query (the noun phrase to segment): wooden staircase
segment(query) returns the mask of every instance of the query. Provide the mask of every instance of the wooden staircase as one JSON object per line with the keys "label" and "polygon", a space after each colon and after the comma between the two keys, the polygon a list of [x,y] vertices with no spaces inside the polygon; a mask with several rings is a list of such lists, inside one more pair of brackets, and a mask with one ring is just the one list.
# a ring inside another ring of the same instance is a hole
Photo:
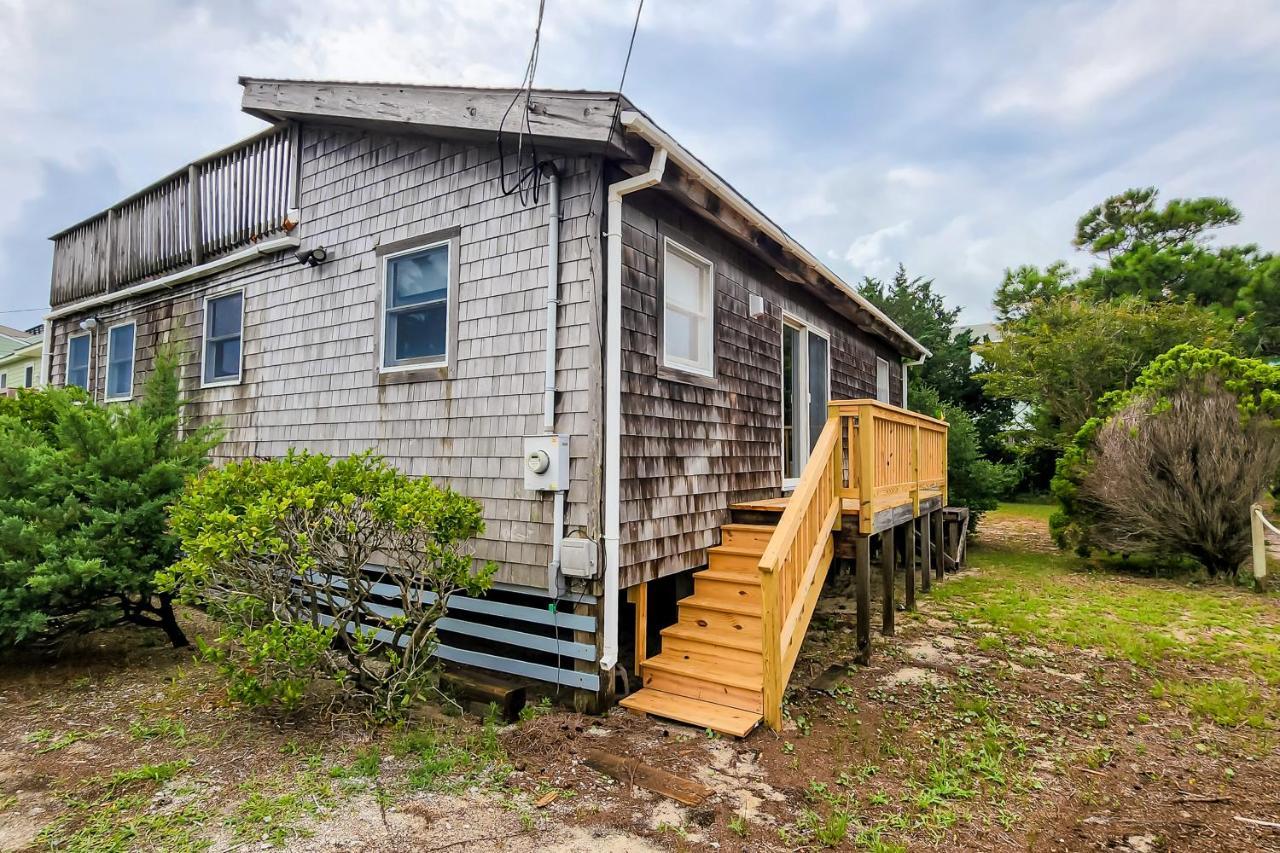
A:
{"label": "wooden staircase", "polygon": [[762,671],[762,607],[759,562],[775,529],[772,525],[729,524],[722,526],[722,544],[709,550],[709,567],[694,574],[694,593],[678,602],[679,616],[677,623],[662,629],[662,651],[639,665],[643,688],[620,702],[630,710],[680,721],[736,736],[746,735],[763,718]]}
{"label": "wooden staircase", "polygon": [[860,594],[859,627],[867,629],[871,537],[877,514],[905,511],[905,518],[919,517],[923,490],[938,487],[945,505],[946,423],[870,400],[831,402],[828,418],[793,491],[787,497],[734,505],[733,510],[767,510],[777,524],[723,524],[721,544],[709,550],[708,568],[694,573],[694,593],[678,602],[678,622],[663,629],[661,653],[646,659],[642,642],[637,647],[642,688],[620,702],[628,709],[743,737],[762,720],[775,730],[781,730],[783,697],[835,553],[834,532],[841,529],[845,512],[856,514]]}

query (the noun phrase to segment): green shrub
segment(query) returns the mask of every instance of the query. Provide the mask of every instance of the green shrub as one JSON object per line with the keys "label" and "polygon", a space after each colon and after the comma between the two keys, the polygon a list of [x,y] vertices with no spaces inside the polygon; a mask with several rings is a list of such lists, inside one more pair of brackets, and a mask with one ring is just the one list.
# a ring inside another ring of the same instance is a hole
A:
{"label": "green shrub", "polygon": [[980,449],[980,436],[971,416],[961,407],[940,402],[937,392],[929,386],[913,384],[909,390],[908,398],[910,409],[948,422],[948,501],[951,505],[968,507],[970,511],[971,529],[976,526],[985,512],[995,508],[1018,480],[1018,473],[1015,466],[994,462],[982,457]]}
{"label": "green shrub", "polygon": [[[322,685],[338,685],[343,697],[362,703],[380,718],[396,717],[435,683],[436,624],[453,592],[480,593],[489,587],[495,565],[476,568],[467,543],[484,529],[478,503],[423,479],[410,479],[371,453],[336,459],[320,454],[292,453],[281,459],[244,461],[208,471],[193,481],[170,515],[186,556],[161,577],[165,589],[179,589],[226,625],[220,637],[203,650],[227,675],[232,696],[247,703],[296,709]],[[390,589],[400,613],[389,612],[384,601]]]}
{"label": "green shrub", "polygon": [[1234,575],[1250,551],[1249,508],[1274,481],[1280,466],[1280,366],[1238,357],[1223,351],[1180,345],[1154,360],[1129,390],[1106,395],[1099,403],[1100,416],[1087,421],[1060,461],[1053,488],[1063,508],[1051,520],[1051,530],[1061,547],[1073,546],[1083,553],[1096,548],[1118,553],[1187,556],[1199,561],[1210,573]]}
{"label": "green shrub", "polygon": [[0,402],[0,556],[0,645],[13,645],[123,623],[162,628],[176,646],[187,642],[174,617],[170,595],[154,590],[154,573],[177,558],[176,543],[167,530],[166,508],[182,490],[185,478],[206,466],[217,435],[207,427],[178,438],[179,404],[176,357],[160,352],[142,398],[134,404],[97,405],[79,388],[19,392],[17,397]]}

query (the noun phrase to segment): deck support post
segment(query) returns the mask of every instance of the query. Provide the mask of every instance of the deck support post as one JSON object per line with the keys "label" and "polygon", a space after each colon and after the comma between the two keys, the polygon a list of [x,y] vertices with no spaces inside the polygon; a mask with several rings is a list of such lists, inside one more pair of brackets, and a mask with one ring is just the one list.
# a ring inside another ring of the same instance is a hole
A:
{"label": "deck support post", "polygon": [[629,601],[635,606],[635,673],[637,677],[641,677],[641,666],[647,658],[647,646],[648,628],[647,624],[648,604],[648,582],[642,582],[629,588],[627,592]]}
{"label": "deck support post", "polygon": [[902,558],[905,574],[905,605],[908,611],[914,611],[916,607],[915,545],[915,535],[914,521],[898,527],[902,532],[903,543]]}
{"label": "deck support post", "polygon": [[887,636],[893,636],[895,632],[895,531],[891,528],[880,533],[882,580],[882,635]]}
{"label": "deck support post", "polygon": [[926,514],[920,518],[921,536],[921,567],[923,575],[930,582],[926,584],[926,589],[930,588],[934,576],[933,551],[933,532],[930,515]]}
{"label": "deck support post", "polygon": [[944,548],[943,521],[943,514],[941,508],[930,514],[933,534],[932,538],[934,543],[933,566],[936,578],[940,581],[945,577],[945,567],[943,558]]}
{"label": "deck support post", "polygon": [[864,665],[869,664],[871,649],[870,612],[870,574],[871,570],[870,547],[870,537],[863,535],[855,538],[856,574],[856,633],[858,649],[857,662]]}

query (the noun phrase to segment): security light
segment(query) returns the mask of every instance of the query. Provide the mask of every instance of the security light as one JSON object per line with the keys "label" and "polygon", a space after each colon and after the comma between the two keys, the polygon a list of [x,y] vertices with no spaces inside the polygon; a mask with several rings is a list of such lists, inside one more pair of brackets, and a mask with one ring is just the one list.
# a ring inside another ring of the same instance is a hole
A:
{"label": "security light", "polygon": [[327,260],[327,250],[322,246],[318,246],[308,250],[300,249],[295,252],[295,257],[300,264],[305,264],[315,267]]}

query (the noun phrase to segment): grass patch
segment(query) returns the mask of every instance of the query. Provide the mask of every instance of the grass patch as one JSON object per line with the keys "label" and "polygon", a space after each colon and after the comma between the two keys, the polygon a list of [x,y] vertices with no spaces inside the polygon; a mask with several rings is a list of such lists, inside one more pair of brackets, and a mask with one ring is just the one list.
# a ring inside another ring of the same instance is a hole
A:
{"label": "grass patch", "polygon": [[1260,691],[1241,680],[1232,678],[1203,681],[1157,681],[1150,690],[1154,699],[1174,699],[1188,708],[1193,716],[1208,719],[1221,726],[1232,727],[1243,725],[1260,729],[1272,727],[1268,719],[1276,713],[1276,703],[1266,699]]}
{"label": "grass patch", "polygon": [[268,781],[254,780],[244,783],[241,789],[249,794],[248,799],[237,806],[227,823],[236,839],[243,841],[264,841],[279,847],[294,839],[308,837],[311,833],[300,825],[304,820],[320,814],[334,805],[336,801],[330,781],[316,769],[312,768],[287,777]]}
{"label": "grass patch", "polygon": [[89,787],[99,789],[93,798],[67,797],[70,812],[43,829],[37,840],[56,850],[74,853],[113,853],[137,850],[161,850],[188,853],[208,849],[210,842],[200,837],[203,825],[211,815],[195,803],[151,811],[156,791],[173,780],[191,765],[187,760],[145,765],[90,782]]}
{"label": "grass patch", "polygon": [[479,729],[462,722],[442,724],[403,733],[392,742],[392,751],[397,757],[415,759],[417,764],[408,771],[409,786],[418,790],[456,792],[473,786],[500,787],[512,771],[508,757],[497,736],[498,723],[492,714]]}
{"label": "grass patch", "polygon": [[133,738],[140,740],[152,740],[159,739],[168,740],[179,746],[184,746],[187,742],[187,734],[185,726],[181,721],[170,717],[165,717],[152,720],[134,720],[130,726],[130,733]]}

